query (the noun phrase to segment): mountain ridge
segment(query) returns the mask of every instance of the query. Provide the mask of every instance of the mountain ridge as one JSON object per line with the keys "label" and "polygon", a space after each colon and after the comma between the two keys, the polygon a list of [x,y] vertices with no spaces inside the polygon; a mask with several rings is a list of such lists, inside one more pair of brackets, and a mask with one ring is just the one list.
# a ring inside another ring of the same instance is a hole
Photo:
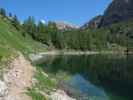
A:
{"label": "mountain ridge", "polygon": [[98,15],[101,16],[100,21],[97,23],[96,23],[98,19],[97,16],[95,17],[87,23],[82,26],[82,27],[86,26],[85,27],[87,26],[88,28],[92,27],[90,28],[96,28],[108,26],[113,24],[121,22],[126,21],[133,19],[133,1],[131,0],[113,0],[109,5],[106,10],[105,10],[103,15]]}

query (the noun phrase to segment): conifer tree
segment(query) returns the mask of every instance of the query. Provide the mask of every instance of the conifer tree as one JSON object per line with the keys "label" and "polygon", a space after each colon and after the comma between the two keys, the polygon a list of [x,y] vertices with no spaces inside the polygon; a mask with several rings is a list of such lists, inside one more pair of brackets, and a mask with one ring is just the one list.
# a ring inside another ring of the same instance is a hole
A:
{"label": "conifer tree", "polygon": [[6,12],[4,8],[0,8],[0,15],[3,15],[1,16],[6,17]]}
{"label": "conifer tree", "polygon": [[9,13],[9,17],[12,18],[12,13]]}
{"label": "conifer tree", "polygon": [[12,19],[12,24],[17,28],[15,29],[20,30],[21,26],[20,27],[20,23],[16,15],[14,15]]}
{"label": "conifer tree", "polygon": [[36,33],[37,29],[37,28],[34,17],[30,16],[29,16],[27,20],[24,21],[23,25],[23,29],[28,33],[35,39],[36,35],[37,31]]}

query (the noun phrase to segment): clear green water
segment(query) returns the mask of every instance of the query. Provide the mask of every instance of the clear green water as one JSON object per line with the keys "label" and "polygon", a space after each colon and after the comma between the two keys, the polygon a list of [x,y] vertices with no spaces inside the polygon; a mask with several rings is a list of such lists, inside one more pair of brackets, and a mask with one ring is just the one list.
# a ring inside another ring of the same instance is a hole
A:
{"label": "clear green water", "polygon": [[84,56],[70,55],[62,55],[58,56],[48,56],[44,57],[43,63],[40,65],[44,65],[44,70],[50,73],[59,77],[63,76],[63,74],[58,74],[61,73],[68,73],[66,74],[71,77],[65,78],[60,80],[59,88],[61,88],[65,90],[68,94],[78,99],[79,100],[133,100],[133,56],[129,55],[130,56],[122,55],[88,55]]}

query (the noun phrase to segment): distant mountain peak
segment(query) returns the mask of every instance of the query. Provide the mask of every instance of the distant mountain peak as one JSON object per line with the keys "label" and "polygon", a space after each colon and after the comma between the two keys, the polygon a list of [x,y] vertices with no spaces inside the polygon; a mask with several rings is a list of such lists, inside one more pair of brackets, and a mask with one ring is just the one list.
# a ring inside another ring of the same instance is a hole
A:
{"label": "distant mountain peak", "polygon": [[57,21],[55,22],[58,29],[61,30],[65,30],[78,29],[79,27],[68,22],[62,21]]}

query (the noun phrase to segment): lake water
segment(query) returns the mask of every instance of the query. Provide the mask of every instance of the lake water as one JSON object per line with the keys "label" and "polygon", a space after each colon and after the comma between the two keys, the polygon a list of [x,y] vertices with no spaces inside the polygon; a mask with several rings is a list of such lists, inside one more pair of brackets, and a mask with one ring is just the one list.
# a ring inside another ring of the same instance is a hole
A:
{"label": "lake water", "polygon": [[128,56],[124,55],[78,55],[61,55],[57,56],[45,56],[42,65],[44,66],[44,70],[48,73],[50,73],[56,76],[61,77],[65,76],[66,77],[68,74],[69,78],[63,78],[62,77],[61,81],[59,85],[59,88],[63,89],[71,96],[77,98],[77,100],[133,100],[133,56],[131,55]]}

